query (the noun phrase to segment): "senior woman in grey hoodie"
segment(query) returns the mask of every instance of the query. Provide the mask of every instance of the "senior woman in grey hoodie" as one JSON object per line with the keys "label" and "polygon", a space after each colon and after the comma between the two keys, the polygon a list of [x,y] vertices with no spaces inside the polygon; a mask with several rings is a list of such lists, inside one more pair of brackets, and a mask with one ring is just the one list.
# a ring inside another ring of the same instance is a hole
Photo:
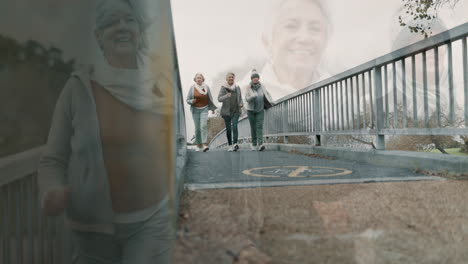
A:
{"label": "senior woman in grey hoodie", "polygon": [[236,151],[239,149],[238,142],[238,121],[241,113],[241,109],[243,106],[241,91],[240,87],[234,83],[235,73],[229,72],[226,76],[227,83],[221,86],[218,97],[218,101],[222,103],[221,111],[221,115],[225,122],[227,139],[228,139],[228,152]]}
{"label": "senior woman in grey hoodie", "polygon": [[74,72],[66,84],[57,102],[47,144],[39,165],[38,180],[43,209],[46,215],[54,216],[65,210],[78,247],[78,263],[133,263],[139,264],[160,263],[170,263],[171,247],[173,234],[168,203],[168,191],[170,187],[170,147],[167,143],[171,133],[169,129],[172,100],[165,91],[172,88],[159,84],[151,71],[151,60],[144,56],[144,25],[129,0],[102,0],[98,5],[94,35],[100,48],[95,56],[93,66]]}
{"label": "senior woman in grey hoodie", "polygon": [[273,105],[273,101],[269,93],[264,85],[259,81],[260,77],[256,70],[254,69],[251,74],[251,81],[247,87],[245,87],[245,93],[246,108],[251,129],[251,133],[252,143],[251,149],[261,151],[265,150],[265,146],[263,144],[263,129],[264,115],[265,109],[267,109]]}

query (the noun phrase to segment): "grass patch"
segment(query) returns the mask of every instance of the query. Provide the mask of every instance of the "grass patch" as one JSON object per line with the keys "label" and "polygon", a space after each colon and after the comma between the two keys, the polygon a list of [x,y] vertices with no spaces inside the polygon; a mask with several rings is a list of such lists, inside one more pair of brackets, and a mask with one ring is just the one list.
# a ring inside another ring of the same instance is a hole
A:
{"label": "grass patch", "polygon": [[[455,155],[468,156],[468,154],[466,153],[464,153],[460,152],[460,148],[449,148],[444,150],[451,155]],[[442,153],[437,149],[433,149],[435,150],[431,150],[430,153],[440,153],[438,154]]]}

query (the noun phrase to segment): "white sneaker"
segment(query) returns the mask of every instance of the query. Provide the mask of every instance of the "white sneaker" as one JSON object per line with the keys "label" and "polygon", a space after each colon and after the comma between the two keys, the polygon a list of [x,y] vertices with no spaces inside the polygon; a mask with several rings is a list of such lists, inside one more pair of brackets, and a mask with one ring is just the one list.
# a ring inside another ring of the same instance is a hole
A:
{"label": "white sneaker", "polygon": [[257,146],[253,146],[252,144],[251,149],[252,151],[256,151],[257,150]]}
{"label": "white sneaker", "polygon": [[264,145],[260,145],[258,149],[258,151],[262,151],[265,150],[265,146]]}
{"label": "white sneaker", "polygon": [[231,146],[229,146],[228,151],[228,152],[232,152],[233,151],[233,147]]}
{"label": "white sneaker", "polygon": [[239,149],[239,148],[238,144],[235,144],[233,150],[234,151],[238,151]]}
{"label": "white sneaker", "polygon": [[198,152],[200,152],[201,149],[198,147],[196,147],[195,151]]}

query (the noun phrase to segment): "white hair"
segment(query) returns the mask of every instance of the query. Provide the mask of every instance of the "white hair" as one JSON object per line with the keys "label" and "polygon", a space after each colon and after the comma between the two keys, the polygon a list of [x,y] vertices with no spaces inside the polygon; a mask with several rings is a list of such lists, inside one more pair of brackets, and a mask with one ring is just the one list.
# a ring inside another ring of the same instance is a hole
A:
{"label": "white hair", "polygon": [[145,22],[144,20],[130,0],[99,0],[97,4],[96,10],[95,25],[94,30],[97,32],[102,30],[106,26],[106,22],[107,18],[115,12],[121,11],[126,12],[130,12],[135,18],[139,28],[141,37],[141,42],[140,49],[147,49],[147,43],[146,30],[148,27],[149,23]]}

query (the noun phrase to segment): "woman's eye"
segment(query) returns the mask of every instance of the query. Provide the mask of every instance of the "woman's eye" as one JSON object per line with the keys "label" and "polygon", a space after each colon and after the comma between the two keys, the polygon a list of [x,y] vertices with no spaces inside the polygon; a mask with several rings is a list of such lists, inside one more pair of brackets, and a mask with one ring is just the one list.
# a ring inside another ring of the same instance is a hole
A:
{"label": "woman's eye", "polygon": [[295,23],[288,23],[284,25],[284,29],[285,28],[288,30],[296,30],[298,27],[299,26]]}

